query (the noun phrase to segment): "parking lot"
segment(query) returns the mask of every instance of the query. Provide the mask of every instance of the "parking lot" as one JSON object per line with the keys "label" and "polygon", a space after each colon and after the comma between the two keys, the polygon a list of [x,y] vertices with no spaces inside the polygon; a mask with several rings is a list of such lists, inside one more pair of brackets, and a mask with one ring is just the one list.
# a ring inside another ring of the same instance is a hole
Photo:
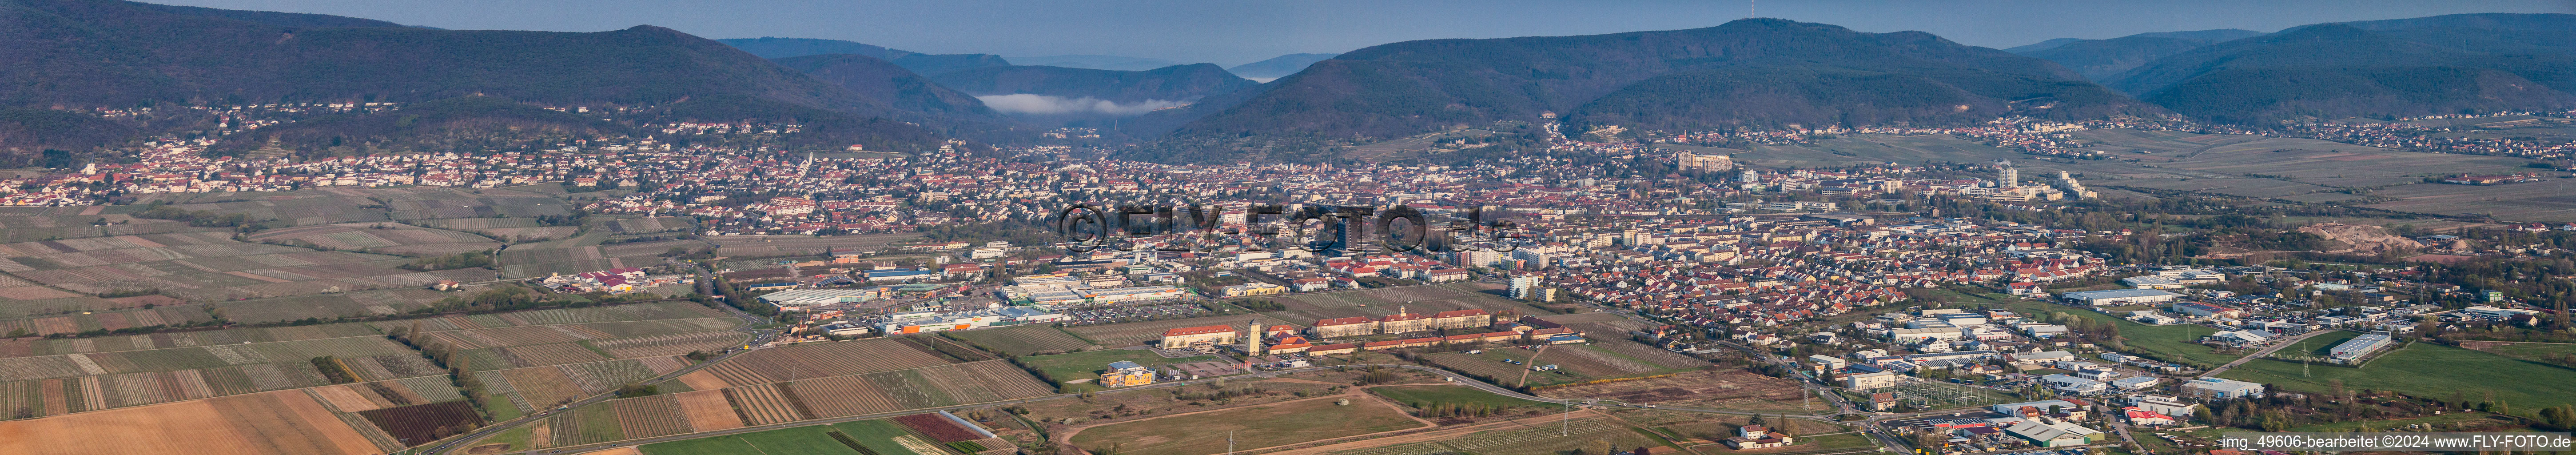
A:
{"label": "parking lot", "polygon": [[1153,302],[1140,304],[1116,304],[1081,307],[1060,307],[1060,313],[1065,315],[1064,325],[1086,325],[1202,317],[1212,315],[1213,312],[1196,303],[1188,302]]}

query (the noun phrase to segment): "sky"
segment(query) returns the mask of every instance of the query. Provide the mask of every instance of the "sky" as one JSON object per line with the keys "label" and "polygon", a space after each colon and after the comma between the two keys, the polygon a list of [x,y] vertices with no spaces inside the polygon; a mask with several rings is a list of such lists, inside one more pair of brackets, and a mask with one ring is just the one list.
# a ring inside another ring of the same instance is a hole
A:
{"label": "sky", "polygon": [[1491,0],[1360,1],[1340,0],[1147,0],[1092,1],[970,0],[896,2],[864,0],[454,0],[418,1],[281,0],[151,0],[162,3],[222,8],[331,14],[450,29],[496,29],[590,32],[657,24],[707,38],[793,37],[849,40],[923,53],[986,53],[1012,57],[1094,54],[1238,65],[1290,53],[1338,53],[1377,44],[1418,39],[1574,35],[1707,27],[1753,15],[1838,25],[1865,32],[1926,31],[1968,45],[2003,48],[2063,37],[2098,39],[2148,32],[2236,28],[2268,32],[2311,23],[2404,18],[2475,12],[2576,13],[2576,0],[2258,0],[2064,1],[1984,0],[1852,1],[1818,0],[1611,1]]}

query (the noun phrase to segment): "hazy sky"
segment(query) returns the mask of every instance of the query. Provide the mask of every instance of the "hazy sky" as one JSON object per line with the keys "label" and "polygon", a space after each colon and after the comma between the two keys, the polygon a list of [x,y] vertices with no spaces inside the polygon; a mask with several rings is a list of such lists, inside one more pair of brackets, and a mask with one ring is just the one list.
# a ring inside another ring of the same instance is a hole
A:
{"label": "hazy sky", "polygon": [[[1193,0],[1075,1],[973,0],[900,2],[859,0],[443,0],[429,1],[335,0],[156,0],[163,3],[225,8],[333,14],[452,29],[600,31],[655,24],[710,38],[787,37],[842,39],[925,53],[989,53],[1007,56],[1102,54],[1233,65],[1298,52],[1336,53],[1382,43],[1420,39],[1568,35],[1706,27],[1747,16],[1748,1],[1599,1],[1485,0],[1392,1],[1300,0],[1272,1]],[[1824,1],[1756,0],[1758,15],[1832,24],[1869,32],[1924,30],[1964,44],[2003,48],[2059,37],[2108,38],[2144,32],[2237,28],[2267,32],[2309,23],[2415,17],[2470,12],[2576,12],[2576,0],[2296,0],[2026,1],[2014,0]]]}

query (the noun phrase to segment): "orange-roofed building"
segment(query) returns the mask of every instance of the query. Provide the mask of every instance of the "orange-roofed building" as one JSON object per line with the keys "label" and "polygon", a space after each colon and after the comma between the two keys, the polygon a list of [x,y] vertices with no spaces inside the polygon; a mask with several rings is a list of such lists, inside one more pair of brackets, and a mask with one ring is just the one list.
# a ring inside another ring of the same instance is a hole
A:
{"label": "orange-roofed building", "polygon": [[1219,345],[1238,343],[1240,334],[1236,327],[1224,325],[1214,325],[1171,329],[1164,332],[1162,340],[1158,346],[1164,349],[1190,349],[1211,352]]}

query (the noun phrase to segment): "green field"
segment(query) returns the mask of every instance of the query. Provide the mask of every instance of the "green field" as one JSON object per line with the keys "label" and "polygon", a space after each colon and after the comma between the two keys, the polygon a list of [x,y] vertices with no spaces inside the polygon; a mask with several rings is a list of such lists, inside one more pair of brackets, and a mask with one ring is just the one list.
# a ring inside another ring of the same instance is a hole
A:
{"label": "green field", "polygon": [[2330,355],[2334,347],[2360,335],[2362,333],[2345,330],[2340,330],[2318,334],[2302,340],[2293,346],[2284,348],[2276,353],[2322,356]]}
{"label": "green field", "polygon": [[1078,351],[1095,345],[1056,326],[1039,324],[1002,328],[941,332],[943,336],[967,341],[981,347],[1013,355],[1027,355],[1040,352],[1059,351]]}
{"label": "green field", "polygon": [[2211,366],[2220,365],[2241,358],[2242,354],[2216,353],[2212,347],[2190,342],[2217,332],[2211,328],[2190,324],[2156,326],[2141,324],[2083,308],[2029,301],[2007,301],[2006,308],[2035,319],[2044,319],[2051,313],[2066,313],[2100,321],[2109,321],[2117,327],[2126,351],[2154,354],[2172,360],[2179,360]]}
{"label": "green field", "polygon": [[2544,360],[2552,356],[2571,355],[2576,355],[2576,344],[2526,343],[2517,342],[2510,345],[2501,345],[2489,347],[2482,351],[2510,357],[2535,360]]}
{"label": "green field", "polygon": [[1020,357],[1016,360],[1021,364],[1039,369],[1050,380],[1060,384],[1081,379],[1097,379],[1099,372],[1107,369],[1107,364],[1118,361],[1132,361],[1149,368],[1178,363],[1186,363],[1219,360],[1214,356],[1198,356],[1176,359],[1163,357],[1147,350],[1110,349],[1104,350],[1053,355]]}
{"label": "green field", "polygon": [[1231,434],[1238,449],[1258,448],[1426,426],[1388,407],[1357,400],[1349,405],[1337,405],[1335,399],[1319,398],[1191,414],[1187,416],[1124,422],[1085,429],[1073,437],[1073,444],[1096,452],[1111,450],[1122,455],[1199,455],[1226,452],[1226,437]]}
{"label": "green field", "polygon": [[947,455],[945,451],[928,453],[916,452],[895,439],[909,436],[929,445],[938,444],[927,438],[915,435],[898,424],[885,420],[863,420],[825,425],[804,426],[748,433],[649,444],[638,447],[647,455],[782,455],[786,454],[857,455],[863,454],[829,435],[835,430],[842,433],[874,453],[881,455]]}
{"label": "green field", "polygon": [[2525,410],[2576,403],[2576,381],[2564,380],[2576,376],[2576,370],[2488,353],[2428,343],[2416,343],[2383,355],[2363,368],[2315,365],[2303,369],[2300,363],[2263,359],[2254,360],[2220,375],[2225,378],[2271,384],[2291,391],[2331,391],[2333,380],[2341,380],[2347,389],[2373,389],[2394,391],[2410,395],[2446,399],[2457,393],[2472,401],[2481,400],[2489,392],[2515,409]]}
{"label": "green field", "polygon": [[1435,403],[1476,404],[1501,408],[1551,406],[1544,403],[1499,395],[1465,386],[1451,385],[1417,385],[1413,386],[1385,386],[1369,388],[1369,392],[1408,406],[1418,407]]}

